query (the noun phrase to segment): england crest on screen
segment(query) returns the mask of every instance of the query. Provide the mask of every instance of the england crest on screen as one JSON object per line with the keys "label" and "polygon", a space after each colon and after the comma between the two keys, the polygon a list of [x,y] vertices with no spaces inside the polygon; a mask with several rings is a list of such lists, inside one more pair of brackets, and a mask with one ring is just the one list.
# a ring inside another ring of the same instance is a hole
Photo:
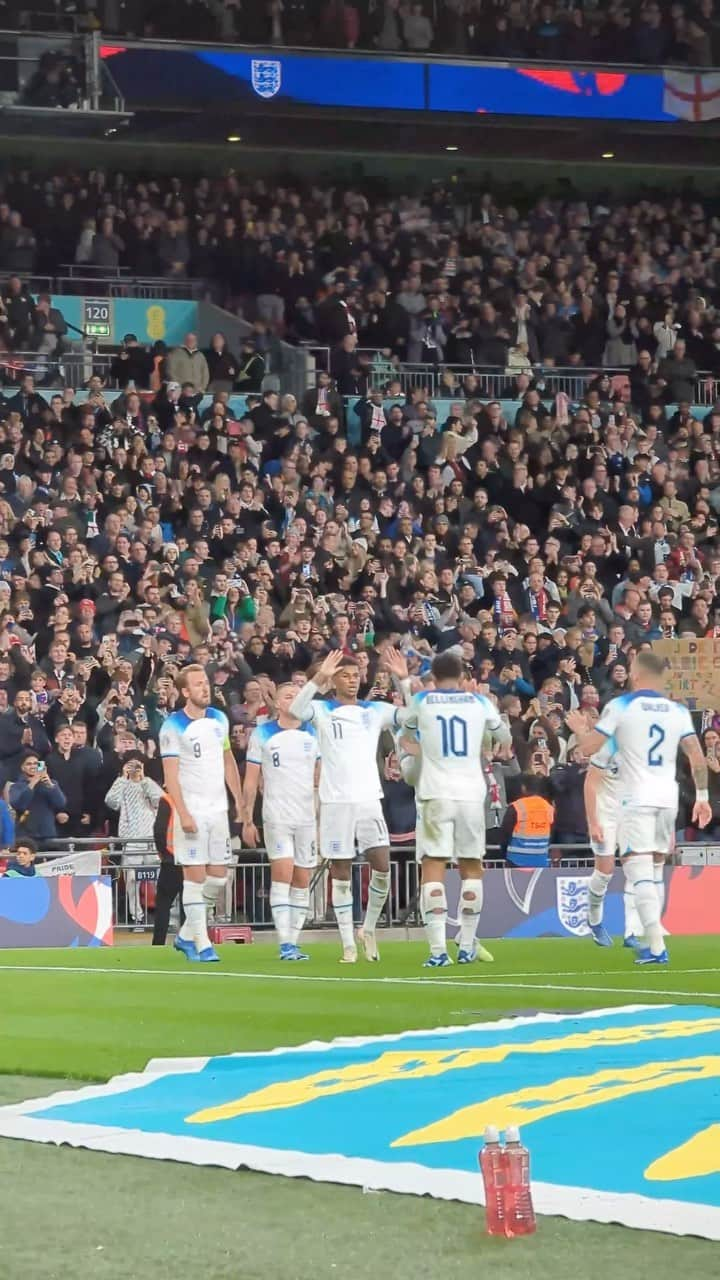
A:
{"label": "england crest on screen", "polygon": [[252,86],[257,95],[265,99],[271,98],[279,92],[282,79],[282,65],[280,61],[274,60],[260,60],[252,59],[251,64],[251,80]]}
{"label": "england crest on screen", "polygon": [[556,881],[557,907],[558,916],[563,927],[570,933],[577,936],[583,936],[589,933],[587,922],[588,894],[588,877],[578,877],[558,876]]}

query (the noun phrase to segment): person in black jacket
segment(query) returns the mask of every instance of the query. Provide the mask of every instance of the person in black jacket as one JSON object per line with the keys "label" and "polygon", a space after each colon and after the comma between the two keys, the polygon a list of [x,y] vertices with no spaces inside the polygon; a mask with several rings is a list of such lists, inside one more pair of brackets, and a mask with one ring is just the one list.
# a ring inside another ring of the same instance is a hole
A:
{"label": "person in black jacket", "polygon": [[555,805],[555,820],[553,837],[559,844],[585,846],[588,841],[588,831],[584,800],[584,783],[588,765],[577,746],[571,745],[568,754],[567,763],[552,770],[549,776],[549,780],[552,799]]}
{"label": "person in black jacket", "polygon": [[48,755],[47,768],[50,778],[59,785],[65,796],[66,807],[57,814],[58,832],[61,837],[89,837],[91,833],[91,811],[92,805],[90,797],[92,782],[98,776],[91,773],[84,755],[73,751],[73,734],[69,725],[62,725],[57,729],[55,737],[55,750]]}
{"label": "person in black jacket", "polygon": [[125,389],[131,381],[139,389],[147,389],[150,385],[150,376],[153,370],[153,357],[145,347],[141,346],[135,334],[130,333],[123,337],[121,349],[111,362],[110,377],[120,388]]}
{"label": "person in black jacket", "polygon": [[21,690],[15,695],[13,708],[0,715],[0,786],[17,778],[23,753],[31,749],[38,753],[39,757],[44,758],[50,750],[50,742],[41,720],[36,716],[31,714],[32,706],[32,696],[29,691]]}
{"label": "person in black jacket", "polygon": [[204,351],[210,378],[207,389],[208,394],[215,395],[221,392],[231,392],[239,371],[239,361],[229,349],[225,335],[221,332],[217,332],[213,336],[209,347]]}
{"label": "person in black jacket", "polygon": [[171,908],[176,898],[180,896],[180,917],[182,925],[185,919],[182,904],[183,870],[174,862],[173,845],[173,826],[175,811],[169,796],[164,792],[159,802],[154,824],[154,837],[157,851],[161,861],[157,884],[152,946],[163,946],[167,938]]}
{"label": "person in black jacket", "polygon": [[56,818],[58,813],[65,811],[66,801],[63,791],[49,776],[44,764],[33,751],[29,750],[20,767],[20,774],[9,789],[9,802],[15,813],[16,837],[29,836],[42,847],[49,841],[57,839],[58,833]]}

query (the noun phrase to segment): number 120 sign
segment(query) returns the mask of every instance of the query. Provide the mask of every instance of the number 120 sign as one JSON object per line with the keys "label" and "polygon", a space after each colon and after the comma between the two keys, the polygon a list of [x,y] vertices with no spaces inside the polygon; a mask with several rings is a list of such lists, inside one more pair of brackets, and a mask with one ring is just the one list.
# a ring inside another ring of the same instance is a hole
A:
{"label": "number 120 sign", "polygon": [[84,298],[83,303],[83,328],[88,335],[98,339],[111,340],[113,327],[113,305],[111,299],[98,299]]}

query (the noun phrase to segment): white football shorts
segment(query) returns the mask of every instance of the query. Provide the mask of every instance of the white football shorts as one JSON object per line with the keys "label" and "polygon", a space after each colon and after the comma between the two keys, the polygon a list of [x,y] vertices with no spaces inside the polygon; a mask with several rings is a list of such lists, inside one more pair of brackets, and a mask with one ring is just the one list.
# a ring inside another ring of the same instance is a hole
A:
{"label": "white football shorts", "polygon": [[449,863],[462,859],[482,859],[485,853],[486,831],[484,802],[463,803],[453,800],[416,800],[417,815],[416,834],[416,860],[421,863],[424,858],[436,859]]}
{"label": "white football shorts", "polygon": [[604,802],[599,798],[597,802],[597,817],[603,832],[603,841],[601,847],[591,842],[592,851],[595,857],[615,857],[618,845],[618,825],[620,813],[620,805],[616,802],[609,804]]}
{"label": "white football shorts", "polygon": [[624,807],[619,811],[618,824],[618,840],[621,856],[631,853],[653,853],[668,854],[673,850],[676,818],[676,810],[663,808]]}
{"label": "white football shorts", "polygon": [[356,848],[360,855],[373,848],[385,848],[389,846],[390,840],[380,801],[356,804],[320,803],[320,850],[323,858],[329,860],[349,860],[355,858]]}
{"label": "white football shorts", "polygon": [[231,861],[230,832],[227,812],[210,816],[194,817],[198,832],[189,834],[183,831],[179,817],[175,814],[173,825],[173,850],[175,863],[180,866],[225,865]]}
{"label": "white football shorts", "polygon": [[315,823],[293,827],[269,823],[265,823],[263,830],[265,846],[268,858],[271,862],[276,860],[291,859],[297,867],[308,869],[314,868],[317,863],[317,832]]}

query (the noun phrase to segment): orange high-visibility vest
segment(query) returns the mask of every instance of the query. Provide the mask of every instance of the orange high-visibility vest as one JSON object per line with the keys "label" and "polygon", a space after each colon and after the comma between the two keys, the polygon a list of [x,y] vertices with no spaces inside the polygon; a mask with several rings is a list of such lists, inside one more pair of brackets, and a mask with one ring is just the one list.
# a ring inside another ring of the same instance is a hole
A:
{"label": "orange high-visibility vest", "polygon": [[516,812],[515,828],[508,842],[506,857],[511,864],[520,867],[543,867],[549,865],[549,847],[554,815],[554,806],[541,796],[527,796],[514,801],[510,807]]}

